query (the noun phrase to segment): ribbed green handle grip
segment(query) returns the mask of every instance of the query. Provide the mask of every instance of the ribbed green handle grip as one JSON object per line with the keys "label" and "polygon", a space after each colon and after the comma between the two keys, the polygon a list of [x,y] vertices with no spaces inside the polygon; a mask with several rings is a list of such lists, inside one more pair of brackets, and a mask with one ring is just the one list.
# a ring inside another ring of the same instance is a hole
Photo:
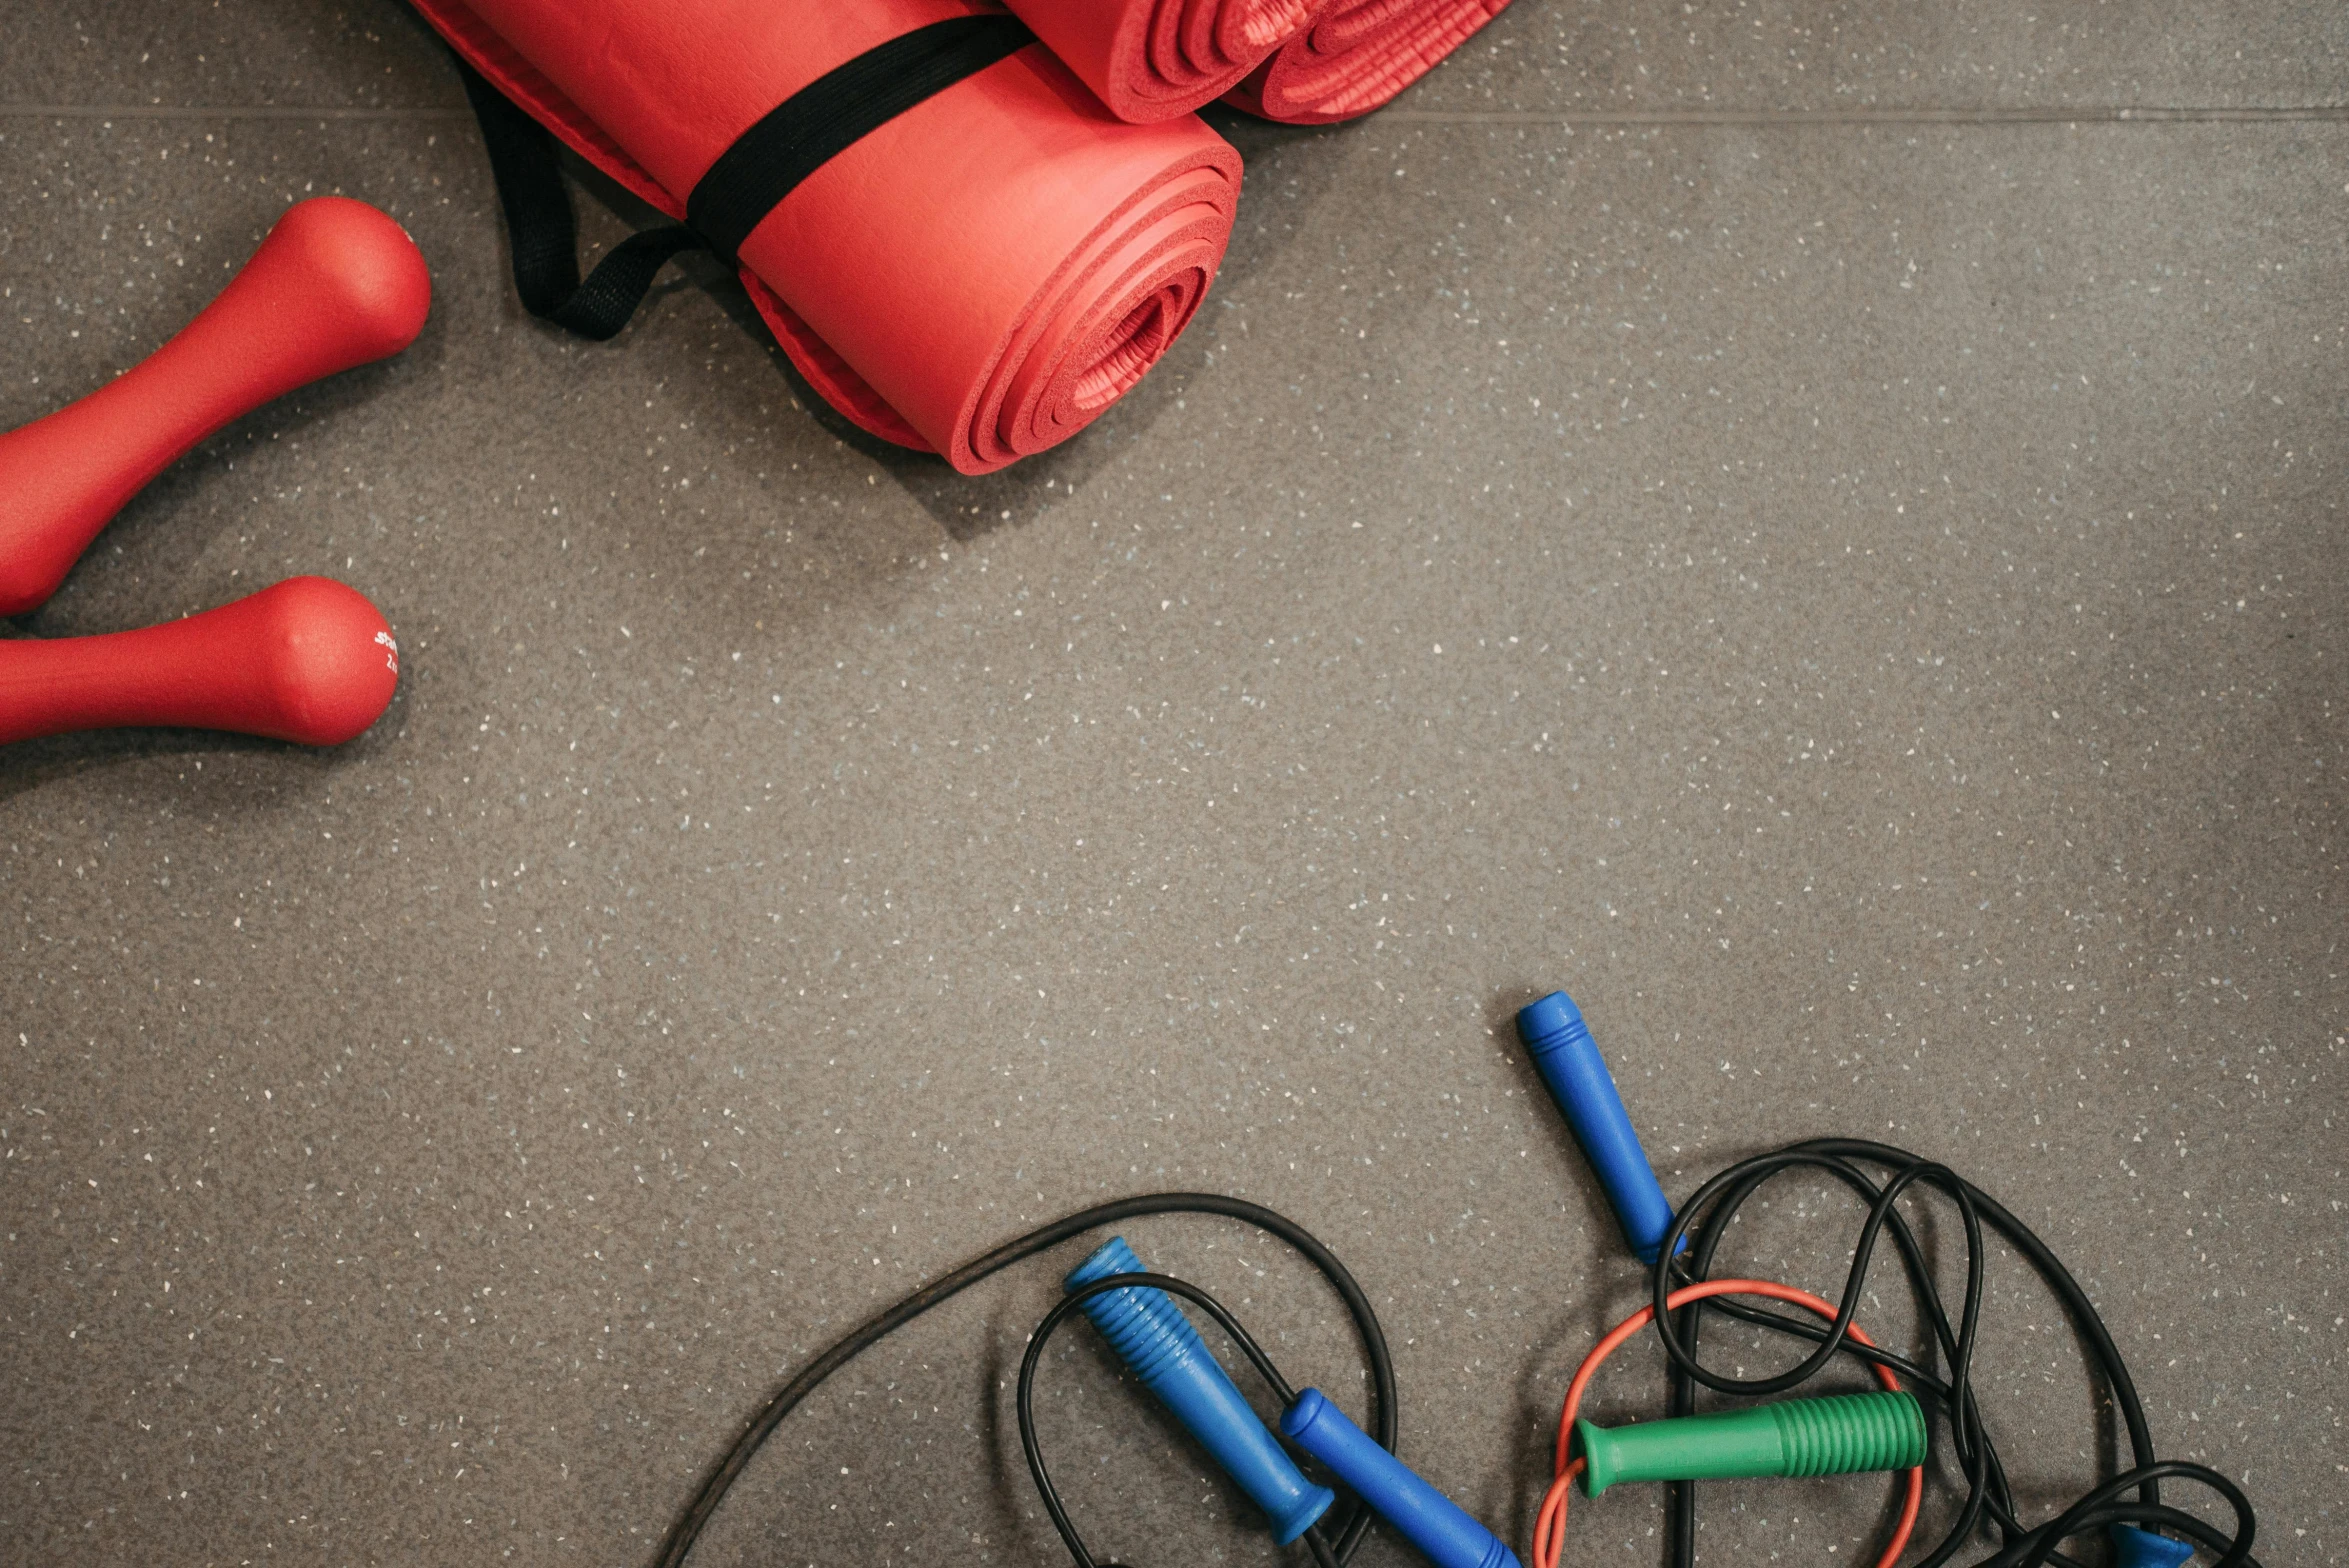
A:
{"label": "ribbed green handle grip", "polygon": [[1787,1401],[1763,1407],[1777,1419],[1787,1459],[1781,1475],[1808,1476],[1909,1468],[1924,1462],[1927,1445],[1926,1427],[1919,1403],[1910,1393],[1874,1393]]}
{"label": "ribbed green handle grip", "polygon": [[1737,1411],[1669,1419],[1609,1429],[1584,1421],[1576,1423],[1586,1464],[1584,1479],[1587,1493],[1594,1498],[1616,1482],[1773,1476],[1809,1476],[1911,1468],[1924,1462],[1928,1437],[1921,1406],[1908,1392],[1879,1392],[1786,1401]]}

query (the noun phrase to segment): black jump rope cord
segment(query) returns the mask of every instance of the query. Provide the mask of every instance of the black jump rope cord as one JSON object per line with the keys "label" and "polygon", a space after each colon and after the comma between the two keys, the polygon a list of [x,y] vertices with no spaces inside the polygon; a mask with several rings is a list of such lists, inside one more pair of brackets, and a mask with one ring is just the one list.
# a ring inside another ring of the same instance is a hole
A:
{"label": "black jump rope cord", "polygon": [[[2003,1544],[1976,1568],[2083,1568],[2058,1549],[2065,1540],[2118,1523],[2166,1530],[2219,1555],[2214,1568],[2253,1568],[2254,1511],[2241,1489],[2211,1466],[2156,1458],[2139,1396],[2116,1345],[2086,1292],[2040,1238],[2011,1213],[1947,1168],[1886,1144],[1824,1138],[1733,1164],[1706,1182],[1676,1213],[1651,1280],[1656,1330],[1670,1363],[1670,1412],[1689,1413],[1697,1384],[1735,1396],[1768,1396],[1797,1387],[1842,1355],[1896,1372],[1936,1405],[1949,1423],[1953,1450],[1967,1484],[1950,1532],[1914,1568],[1940,1568],[1988,1522]],[[2018,1252],[2059,1300],[2121,1419],[2133,1463],[2041,1526],[2019,1520],[2008,1476],[1982,1420],[1970,1380],[1985,1273],[1984,1224]],[[1259,1204],[1215,1194],[1171,1193],[1132,1197],[1078,1211],[1006,1243],[897,1303],[823,1352],[771,1397],[712,1471],[665,1541],[655,1568],[679,1568],[735,1481],[787,1415],[841,1367],[916,1316],[1021,1261],[1097,1227],[1148,1215],[1192,1213],[1236,1219],[1282,1239],[1313,1265],[1337,1291],[1355,1325],[1369,1371],[1372,1437],[1391,1452],[1396,1442],[1396,1384],[1386,1340],[1368,1298],[1332,1252],[1301,1225]],[[1739,1207],[1774,1176],[1804,1168],[1833,1176],[1868,1204],[1834,1321],[1823,1326],[1721,1296],[1668,1312],[1665,1298],[1680,1285],[1704,1280]],[[1286,1407],[1296,1392],[1239,1322],[1208,1293],[1178,1278],[1142,1273],[1101,1279],[1058,1300],[1029,1339],[1015,1397],[1023,1451],[1043,1504],[1077,1568],[1103,1568],[1085,1547],[1050,1478],[1033,1422],[1033,1380],[1049,1337],[1083,1303],[1106,1290],[1148,1285],[1198,1305],[1229,1337]],[[1878,1243],[1890,1234],[1919,1311],[1928,1343],[1912,1357],[1861,1344],[1848,1334]],[[1813,1345],[1800,1364],[1772,1376],[1737,1380],[1703,1367],[1696,1354],[1702,1317],[1709,1310]],[[1966,1237],[1965,1291],[1954,1328],[1929,1259],[1897,1203],[1917,1188],[1939,1192],[1958,1209]],[[1342,1568],[1363,1540],[1372,1516],[1359,1502],[1334,1538],[1316,1524],[1302,1537],[1319,1568]],[[2236,1515],[2232,1534],[2160,1501],[2159,1481],[2189,1480],[2217,1494]],[[1695,1484],[1676,1483],[1670,1507],[1670,1568],[1694,1568]]]}
{"label": "black jump rope cord", "polygon": [[[833,1373],[875,1343],[933,1307],[1025,1259],[1100,1226],[1147,1215],[1190,1213],[1242,1220],[1283,1240],[1309,1261],[1337,1291],[1356,1327],[1371,1377],[1371,1435],[1391,1451],[1396,1439],[1396,1384],[1387,1342],[1368,1297],[1333,1253],[1301,1225],[1261,1205],[1217,1194],[1169,1193],[1133,1197],[1081,1210],[1012,1240],[900,1301],[823,1352],[771,1397],[712,1471],[665,1541],[656,1568],[679,1568],[726,1493],[784,1418]],[[1033,1473],[1055,1523],[1079,1565],[1093,1566],[1049,1483],[1033,1441],[1029,1391],[1033,1365],[1023,1371],[1019,1401],[1022,1430]],[[1227,1312],[1200,1291],[1181,1282],[1152,1277],[1161,1288],[1174,1289],[1209,1310],[1278,1389],[1286,1384]],[[1327,1564],[1348,1559],[1370,1526],[1369,1510],[1359,1505],[1333,1544],[1316,1529],[1308,1532],[1315,1555]],[[1072,1301],[1064,1298],[1045,1327],[1054,1326]],[[1030,1357],[1040,1353],[1043,1329],[1031,1341]]]}

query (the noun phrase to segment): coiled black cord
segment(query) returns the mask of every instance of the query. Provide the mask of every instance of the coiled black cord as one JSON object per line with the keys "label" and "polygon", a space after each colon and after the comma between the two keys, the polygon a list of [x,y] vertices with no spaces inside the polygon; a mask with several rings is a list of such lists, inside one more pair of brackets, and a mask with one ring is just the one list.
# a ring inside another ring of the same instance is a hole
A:
{"label": "coiled black cord", "polygon": [[[1007,1242],[900,1301],[822,1352],[770,1398],[706,1478],[689,1506],[670,1528],[655,1568],[679,1568],[732,1486],[783,1420],[830,1376],[869,1347],[936,1305],[1025,1259],[1089,1230],[1140,1216],[1175,1213],[1211,1214],[1248,1223],[1281,1239],[1305,1257],[1336,1289],[1356,1327],[1370,1374],[1372,1436],[1391,1451],[1396,1433],[1396,1388],[1391,1356],[1370,1300],[1333,1253],[1304,1227],[1270,1209],[1238,1198],[1214,1194],[1170,1193],[1131,1197],[1079,1211]],[[1053,1521],[1082,1568],[1097,1568],[1070,1524],[1035,1447],[1030,1395],[1033,1367],[1044,1336],[1088,1290],[1058,1302],[1030,1344],[1018,1395],[1023,1445]],[[1101,1282],[1103,1286],[1146,1283],[1184,1295],[1211,1313],[1280,1392],[1288,1387],[1263,1353],[1222,1307],[1193,1286],[1161,1276],[1123,1276]],[[1359,1507],[1333,1543],[1316,1528],[1307,1535],[1322,1568],[1338,1568],[1350,1557],[1371,1522],[1368,1509]]]}
{"label": "coiled black cord", "polygon": [[[2259,1568],[2250,1554],[2256,1523],[2248,1499],[2232,1481],[2207,1465],[2157,1459],[2143,1408],[2125,1363],[2088,1295],[2047,1245],[2009,1211],[1945,1167],[1898,1148],[1865,1140],[1829,1139],[1803,1142],[1732,1166],[1710,1179],[1677,1211],[1651,1279],[1657,1331],[1670,1362],[1671,1413],[1688,1413],[1697,1384],[1733,1395],[1764,1396],[1785,1392],[1817,1374],[1838,1354],[1890,1368],[1937,1401],[1950,1425],[1953,1447],[1967,1480],[1966,1496],[1950,1532],[1914,1568],[1937,1568],[1965,1547],[1986,1520],[2002,1540],[2001,1549],[1978,1568],[2080,1568],[2059,1546],[2072,1536],[2120,1522],[2162,1528],[2221,1554],[2215,1568]],[[1970,1375],[1983,1292],[1985,1223],[2014,1247],[2062,1303],[2089,1362],[2109,1390],[2127,1435],[2133,1466],[2090,1491],[2057,1518],[2034,1528],[2020,1523],[2005,1471],[1983,1422]],[[1678,1285],[1705,1279],[1739,1207],[1771,1178],[1800,1168],[1826,1172],[1869,1204],[1836,1315],[1826,1327],[1723,1296],[1667,1313],[1666,1298]],[[1879,1240],[1890,1234],[1930,1338],[1916,1359],[1860,1344],[1847,1333]],[[1809,1342],[1817,1348],[1787,1372],[1754,1379],[1731,1378],[1702,1366],[1696,1347],[1707,1310]],[[1955,1205],[1965,1228],[1967,1285],[1954,1328],[1925,1254],[1896,1204],[1912,1187],[1938,1191]],[[2236,1513],[2232,1535],[2161,1502],[2158,1482],[2174,1476],[2215,1491]],[[1671,1568],[1694,1568],[1695,1483],[1678,1483],[1672,1501]],[[1691,1244],[1685,1256],[1675,1256],[1685,1235]]]}

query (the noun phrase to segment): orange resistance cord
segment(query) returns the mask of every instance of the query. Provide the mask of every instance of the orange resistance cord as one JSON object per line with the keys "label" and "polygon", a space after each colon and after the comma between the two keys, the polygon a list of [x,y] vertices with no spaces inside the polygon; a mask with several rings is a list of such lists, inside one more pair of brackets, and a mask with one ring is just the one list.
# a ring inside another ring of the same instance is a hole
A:
{"label": "orange resistance cord", "polygon": [[[1571,1482],[1584,1470],[1584,1458],[1568,1456],[1580,1404],[1595,1373],[1606,1358],[1653,1321],[1654,1308],[1644,1306],[1610,1331],[1584,1360],[1573,1379],[1565,1399],[1555,1447],[1555,1478],[1541,1505],[1533,1534],[1533,1568],[1559,1568]],[[1832,1322],[1839,1309],[1816,1295],[1780,1283],[1749,1279],[1716,1279],[1685,1286],[1668,1294],[1667,1305],[1671,1310],[1713,1296],[1730,1294],[1758,1296],[1801,1306]],[[1923,1468],[1907,1470],[1906,1498],[1896,1529],[1876,1568],[1893,1568],[1908,1542],[1921,1510]],[[1879,1380],[1888,1391],[1900,1391],[1898,1380],[1888,1368],[1874,1368]],[[1875,1344],[1855,1324],[1847,1329],[1851,1338],[1863,1346]]]}

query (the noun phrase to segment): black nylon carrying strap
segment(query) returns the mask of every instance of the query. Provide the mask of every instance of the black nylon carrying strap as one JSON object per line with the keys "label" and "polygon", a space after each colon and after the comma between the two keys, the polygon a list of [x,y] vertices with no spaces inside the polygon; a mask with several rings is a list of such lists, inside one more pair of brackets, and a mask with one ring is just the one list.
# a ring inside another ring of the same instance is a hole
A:
{"label": "black nylon carrying strap", "polygon": [[578,268],[575,220],[551,133],[459,57],[457,66],[481,129],[509,230],[517,292],[531,314],[596,342],[615,337],[637,310],[663,264],[684,250],[709,247],[731,266],[751,232],[808,174],[879,126],[1034,41],[1034,34],[1011,15],[952,17],[889,40],[820,76],[758,121],[719,156],[687,197],[687,223],[643,230],[609,251],[582,282]]}
{"label": "black nylon carrying strap", "polygon": [[517,292],[529,313],[596,342],[613,338],[633,316],[660,269],[673,255],[704,243],[689,227],[674,225],[639,232],[606,254],[583,283],[578,268],[574,212],[561,176],[553,135],[460,58],[456,63],[480,125],[509,232]]}

